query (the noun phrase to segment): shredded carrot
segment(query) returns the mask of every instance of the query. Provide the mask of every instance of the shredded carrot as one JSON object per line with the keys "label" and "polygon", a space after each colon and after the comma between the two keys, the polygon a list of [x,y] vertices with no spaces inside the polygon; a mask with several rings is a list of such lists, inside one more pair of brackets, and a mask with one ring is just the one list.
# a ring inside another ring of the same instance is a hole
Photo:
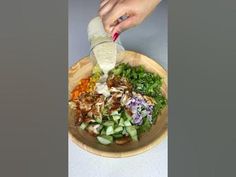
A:
{"label": "shredded carrot", "polygon": [[76,100],[81,94],[89,90],[87,89],[89,88],[88,86],[90,79],[91,78],[85,78],[87,79],[82,79],[80,82],[71,93],[71,96],[72,100]]}
{"label": "shredded carrot", "polygon": [[100,77],[100,72],[94,72],[90,77],[80,80],[80,82],[79,83],[71,93],[71,100],[73,101],[77,100],[80,95],[85,92],[93,92],[95,88],[97,80],[98,81]]}

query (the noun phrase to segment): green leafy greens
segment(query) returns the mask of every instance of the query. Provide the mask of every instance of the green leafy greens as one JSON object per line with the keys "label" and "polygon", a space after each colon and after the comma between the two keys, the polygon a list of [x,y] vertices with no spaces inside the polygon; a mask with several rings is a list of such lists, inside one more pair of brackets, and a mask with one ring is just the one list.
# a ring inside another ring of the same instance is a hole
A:
{"label": "green leafy greens", "polygon": [[[162,107],[163,109],[167,103],[166,99],[163,95],[161,91],[162,82],[162,78],[158,75],[150,72],[145,71],[144,67],[142,66],[137,66],[133,67],[128,64],[126,64],[122,63],[117,66],[112,70],[111,70],[110,74],[114,74],[115,76],[124,77],[128,79],[128,80],[132,85],[134,91],[138,93],[140,93],[144,95],[150,96],[155,99],[155,103],[152,116],[153,124],[156,120],[161,111]],[[149,122],[148,121],[144,121],[144,122],[139,129],[141,133],[142,132],[149,130],[151,126]]]}

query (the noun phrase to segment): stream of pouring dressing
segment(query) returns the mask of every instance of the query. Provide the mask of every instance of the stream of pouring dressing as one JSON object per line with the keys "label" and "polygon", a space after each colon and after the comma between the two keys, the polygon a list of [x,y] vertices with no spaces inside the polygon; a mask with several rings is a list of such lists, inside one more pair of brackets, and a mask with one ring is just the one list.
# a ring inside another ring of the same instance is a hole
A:
{"label": "stream of pouring dressing", "polygon": [[[96,91],[101,94],[102,94],[107,97],[110,95],[107,84],[106,85],[106,80],[108,76],[108,72],[115,67],[116,63],[117,49],[116,43],[111,40],[109,41],[111,42],[105,42],[95,46],[93,50],[94,55],[97,62],[104,74],[96,85]],[[99,17],[95,17],[95,18],[91,20],[88,26],[88,34],[92,45],[93,45],[97,44],[103,40],[105,40],[110,39],[110,38],[105,31],[101,20]]]}
{"label": "stream of pouring dressing", "polygon": [[108,76],[108,72],[115,67],[116,63],[116,53],[117,55],[116,45],[114,42],[110,42],[108,43],[104,43],[94,48],[94,54],[98,64],[103,72],[104,74],[96,85],[96,91],[101,94],[102,94],[107,97],[108,96],[110,95],[107,84],[106,85],[106,80]]}

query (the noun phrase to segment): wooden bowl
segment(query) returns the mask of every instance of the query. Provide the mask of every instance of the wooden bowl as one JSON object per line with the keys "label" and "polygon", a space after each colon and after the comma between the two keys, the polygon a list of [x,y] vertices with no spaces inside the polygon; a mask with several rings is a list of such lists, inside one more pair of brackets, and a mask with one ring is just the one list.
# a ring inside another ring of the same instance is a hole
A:
{"label": "wooden bowl", "polygon": [[[97,155],[108,157],[124,157],[136,155],[140,153],[144,152],[150,149],[161,142],[162,139],[167,136],[168,114],[167,105],[162,111],[158,118],[156,122],[152,127],[150,131],[145,133],[140,136],[140,140],[137,142],[131,142],[124,145],[116,145],[115,143],[110,145],[103,145],[98,143],[96,138],[88,134],[87,132],[76,127],[74,123],[74,113],[69,107],[68,116],[68,126],[69,136],[75,144],[88,151]],[[167,99],[167,72],[157,63],[153,60],[141,54],[135,52],[129,51],[125,51],[122,55],[123,62],[128,63],[134,66],[137,65],[144,65],[145,69],[151,72],[159,74],[164,80],[162,87],[162,92]],[[69,70],[69,82],[68,97],[70,100],[70,94],[71,92],[81,79],[90,76],[93,65],[89,57],[85,57],[73,65]]]}

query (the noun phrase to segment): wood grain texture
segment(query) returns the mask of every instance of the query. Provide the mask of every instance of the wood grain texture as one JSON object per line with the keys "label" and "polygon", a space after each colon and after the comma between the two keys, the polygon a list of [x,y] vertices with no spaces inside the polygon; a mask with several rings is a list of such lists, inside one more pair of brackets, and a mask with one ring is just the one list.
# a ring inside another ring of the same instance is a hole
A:
{"label": "wood grain texture", "polygon": [[[68,107],[68,133],[73,142],[82,148],[90,152],[101,156],[117,158],[122,157],[126,157],[136,155],[146,151],[150,149],[161,142],[163,138],[167,137],[168,117],[168,105],[162,111],[157,120],[155,125],[153,125],[150,131],[145,133],[140,136],[140,140],[137,142],[131,142],[127,144],[123,145],[119,145],[113,144],[106,146],[98,143],[95,137],[89,135],[86,131],[78,129],[74,124],[74,111]],[[167,72],[157,63],[153,60],[141,54],[135,52],[129,51],[124,51],[119,57],[119,62],[128,63],[133,66],[139,65],[143,65],[147,71],[159,74],[163,79],[162,92],[166,98],[168,97],[167,92],[168,94],[167,77]],[[89,57],[85,57],[76,63],[69,69],[68,78],[68,97],[70,100],[70,94],[71,92],[81,79],[90,76],[93,65]]]}

